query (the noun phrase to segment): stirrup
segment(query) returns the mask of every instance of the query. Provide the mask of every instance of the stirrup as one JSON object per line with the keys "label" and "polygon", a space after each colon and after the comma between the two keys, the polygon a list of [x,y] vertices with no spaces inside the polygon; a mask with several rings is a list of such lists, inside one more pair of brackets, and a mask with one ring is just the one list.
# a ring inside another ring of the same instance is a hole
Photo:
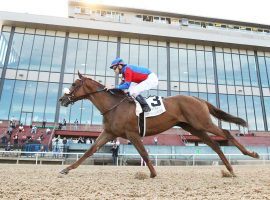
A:
{"label": "stirrup", "polygon": [[150,112],[151,110],[151,109],[148,104],[144,105],[142,107],[143,112]]}

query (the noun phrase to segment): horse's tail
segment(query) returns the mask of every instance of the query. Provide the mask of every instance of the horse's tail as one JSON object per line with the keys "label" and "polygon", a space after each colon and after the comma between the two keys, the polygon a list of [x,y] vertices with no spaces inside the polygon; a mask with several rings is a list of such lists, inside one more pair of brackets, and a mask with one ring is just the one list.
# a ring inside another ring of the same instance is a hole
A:
{"label": "horse's tail", "polygon": [[208,107],[210,114],[219,119],[224,121],[233,123],[241,126],[246,127],[248,126],[247,122],[243,119],[232,115],[221,110],[215,107],[215,106],[204,100],[200,99],[201,101],[205,102]]}

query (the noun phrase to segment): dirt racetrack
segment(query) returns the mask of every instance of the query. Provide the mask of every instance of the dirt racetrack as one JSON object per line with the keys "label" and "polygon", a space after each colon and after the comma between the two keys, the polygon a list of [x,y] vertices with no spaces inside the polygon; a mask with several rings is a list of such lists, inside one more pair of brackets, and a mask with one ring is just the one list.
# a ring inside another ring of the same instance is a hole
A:
{"label": "dirt racetrack", "polygon": [[[265,199],[270,199],[270,166],[233,166],[237,176],[236,178],[226,178],[221,176],[221,170],[225,168],[221,166],[185,167],[181,166],[161,167],[156,167],[158,175],[155,179],[148,178],[150,173],[146,167],[123,166],[119,167],[109,166],[94,166],[84,165],[72,171],[67,175],[62,175],[58,173],[63,167],[59,165],[26,165],[0,164],[0,199],[24,200],[25,199],[68,199],[72,200],[81,199],[159,199],[197,199],[203,199],[242,200],[252,199],[256,200]],[[135,178],[137,174],[147,174],[147,178],[142,180]]]}

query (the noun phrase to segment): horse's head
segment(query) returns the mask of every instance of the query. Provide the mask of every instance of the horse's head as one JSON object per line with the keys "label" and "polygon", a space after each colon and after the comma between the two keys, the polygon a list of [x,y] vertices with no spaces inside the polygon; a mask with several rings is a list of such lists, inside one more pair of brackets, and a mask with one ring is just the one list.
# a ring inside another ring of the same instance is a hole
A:
{"label": "horse's head", "polygon": [[103,90],[97,90],[101,88],[101,86],[97,84],[95,84],[96,82],[89,78],[85,77],[79,72],[78,73],[79,79],[78,79],[73,83],[72,84],[70,88],[64,88],[63,93],[64,91],[64,94],[59,100],[61,104],[61,105],[66,107],[70,104],[72,104],[77,101],[85,98],[92,94]]}

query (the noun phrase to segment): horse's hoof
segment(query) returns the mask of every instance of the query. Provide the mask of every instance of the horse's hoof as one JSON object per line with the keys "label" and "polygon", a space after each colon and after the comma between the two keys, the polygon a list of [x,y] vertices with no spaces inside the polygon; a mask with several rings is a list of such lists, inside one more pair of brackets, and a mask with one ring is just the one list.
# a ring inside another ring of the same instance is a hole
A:
{"label": "horse's hoof", "polygon": [[64,169],[62,170],[58,173],[63,174],[65,175],[69,173],[69,170],[68,169]]}
{"label": "horse's hoof", "polygon": [[153,178],[157,176],[157,174],[150,174],[150,178]]}
{"label": "horse's hoof", "polygon": [[259,158],[260,158],[259,154],[255,152],[251,152],[253,153],[253,157],[258,159]]}
{"label": "horse's hoof", "polygon": [[236,174],[233,172],[231,172],[231,176],[234,177],[236,177]]}

